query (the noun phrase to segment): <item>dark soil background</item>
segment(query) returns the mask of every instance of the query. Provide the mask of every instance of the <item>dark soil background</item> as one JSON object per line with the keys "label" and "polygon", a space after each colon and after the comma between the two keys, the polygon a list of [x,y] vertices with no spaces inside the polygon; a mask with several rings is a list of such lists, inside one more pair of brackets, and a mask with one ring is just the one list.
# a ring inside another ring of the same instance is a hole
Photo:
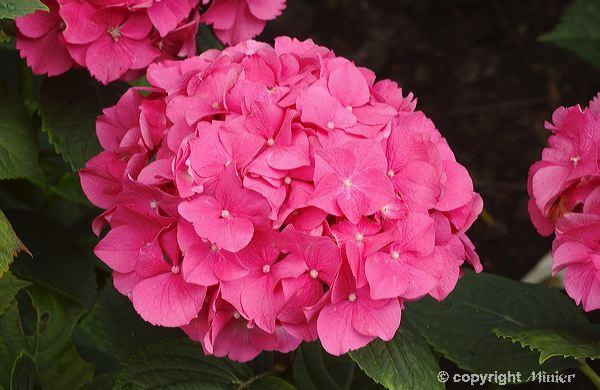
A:
{"label": "dark soil background", "polygon": [[[532,163],[540,158],[548,133],[543,126],[556,107],[587,103],[600,89],[600,71],[570,52],[536,39],[553,28],[572,1],[546,0],[388,0],[330,0],[324,1],[288,0],[288,7],[280,18],[269,24],[259,39],[271,42],[277,35],[287,35],[301,39],[311,38],[335,52],[375,71],[379,78],[390,78],[398,82],[405,92],[412,91],[419,99],[418,108],[427,114],[450,143],[459,161],[467,167],[473,177],[476,189],[483,196],[487,218],[480,218],[469,232],[487,271],[519,280],[550,249],[551,239],[539,237],[528,217],[526,184],[528,169]],[[539,389],[590,388],[592,384],[578,371],[573,371],[577,376],[577,383],[571,385],[531,384],[518,387]],[[443,365],[450,373],[459,372],[458,368]],[[471,387],[449,384],[449,388]]]}
{"label": "dark soil background", "polygon": [[469,233],[482,259],[486,271],[520,279],[550,248],[551,240],[539,236],[529,221],[526,186],[528,167],[540,157],[548,134],[543,125],[557,106],[586,104],[600,89],[600,71],[570,52],[537,40],[540,35],[552,30],[571,1],[547,0],[465,0],[459,1],[423,0],[329,0],[325,1],[288,0],[288,6],[281,17],[270,23],[259,39],[271,42],[277,35],[287,35],[301,39],[311,38],[335,52],[375,71],[379,78],[389,78],[398,82],[405,92],[412,91],[418,98],[418,108],[427,114],[450,143],[459,162],[465,165],[474,179],[476,190],[481,193],[489,218],[480,218]]}

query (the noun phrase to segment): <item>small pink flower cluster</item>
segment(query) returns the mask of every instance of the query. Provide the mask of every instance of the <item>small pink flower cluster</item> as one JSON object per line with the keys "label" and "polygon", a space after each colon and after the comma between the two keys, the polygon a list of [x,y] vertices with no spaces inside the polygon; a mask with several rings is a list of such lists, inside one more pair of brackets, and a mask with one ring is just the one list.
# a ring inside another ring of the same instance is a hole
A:
{"label": "small pink flower cluster", "polygon": [[482,267],[466,232],[483,208],[467,170],[457,162],[447,143],[427,117],[415,109],[416,102],[391,80],[375,81],[375,74],[311,42],[279,37],[274,46],[250,40],[221,51],[209,51],[181,62],[170,61],[149,66],[147,76],[152,88],[129,90],[115,107],[106,109],[97,122],[97,134],[104,151],[90,160],[80,174],[83,189],[93,203],[106,210],[93,224],[97,235],[107,222],[111,229],[95,248],[95,254],[113,270],[114,286],[130,298],[141,317],[155,325],[180,327],[208,353],[241,361],[252,359],[263,350],[291,351],[302,341],[320,339],[327,352],[337,355],[359,348],[376,338],[390,340],[399,326],[404,301],[416,300],[428,294],[441,301],[455,288],[465,259],[479,272]]}
{"label": "small pink flower cluster", "polygon": [[[16,46],[35,74],[60,75],[75,66],[86,67],[94,77],[105,84],[118,79],[130,80],[139,77],[152,62],[168,59],[187,58],[196,54],[196,35],[200,21],[214,26],[218,38],[227,43],[236,43],[259,34],[264,27],[266,20],[274,19],[285,6],[285,0],[214,0],[201,16],[197,9],[200,0],[42,0],[49,10],[45,11],[40,10],[16,19],[18,32]],[[202,0],[206,6],[210,0]]]}
{"label": "small pink flower cluster", "polygon": [[552,117],[552,123],[546,122],[545,127],[553,133],[548,140],[548,146],[543,150],[542,160],[533,164],[529,171],[528,190],[530,197],[528,207],[531,220],[540,234],[547,236],[555,232],[556,236],[553,243],[553,274],[566,269],[564,282],[567,293],[587,311],[600,309],[600,171],[598,163],[600,148],[600,93],[583,109],[577,106],[567,108],[561,107],[555,110]]}

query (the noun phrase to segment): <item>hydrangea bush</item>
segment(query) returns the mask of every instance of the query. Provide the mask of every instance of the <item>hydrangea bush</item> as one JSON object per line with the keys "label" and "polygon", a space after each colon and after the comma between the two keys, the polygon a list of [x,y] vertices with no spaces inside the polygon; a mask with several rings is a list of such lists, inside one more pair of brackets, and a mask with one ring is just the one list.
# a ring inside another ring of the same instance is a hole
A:
{"label": "hydrangea bush", "polygon": [[[196,36],[200,22],[214,26],[216,34],[225,43],[235,43],[253,37],[261,32],[267,20],[275,19],[285,6],[285,0],[214,0],[203,14],[198,13],[199,0],[43,0],[49,11],[39,10],[16,19],[18,32],[16,46],[35,74],[59,75],[74,67],[87,68],[93,77],[105,84],[118,79],[132,80],[142,75],[150,64],[156,61],[190,57],[196,54]],[[209,0],[202,0],[202,4],[207,5]]]}
{"label": "hydrangea bush", "polygon": [[205,352],[246,362],[263,350],[291,351],[302,341],[319,339],[328,353],[339,355],[366,345],[376,337],[389,341],[399,327],[403,303],[429,295],[441,301],[454,289],[465,261],[481,272],[481,265],[466,232],[483,208],[481,197],[473,191],[472,181],[430,119],[416,109],[416,100],[389,80],[376,81],[375,74],[312,42],[280,37],[273,46],[250,40],[221,51],[212,50],[181,62],[165,62],[149,66],[147,75],[151,88],[131,88],[114,107],[106,109],[97,122],[97,134],[104,151],[90,160],[80,174],[82,187],[91,201],[106,211],[94,221],[96,234],[108,223],[111,229],[95,248],[95,254],[112,269],[115,287],[130,298],[140,316],[154,325],[181,327],[194,340],[201,342]]}
{"label": "hydrangea bush", "polygon": [[528,190],[530,196],[529,211],[532,221],[540,234],[547,236],[556,233],[552,247],[554,275],[565,268],[564,284],[568,294],[587,311],[600,309],[600,272],[597,265],[597,258],[600,247],[600,170],[598,164],[600,145],[600,93],[583,110],[580,106],[562,107],[555,110],[552,116],[552,122],[546,122],[546,128],[553,134],[549,137],[547,146],[543,151],[541,160],[532,165],[529,173]]}

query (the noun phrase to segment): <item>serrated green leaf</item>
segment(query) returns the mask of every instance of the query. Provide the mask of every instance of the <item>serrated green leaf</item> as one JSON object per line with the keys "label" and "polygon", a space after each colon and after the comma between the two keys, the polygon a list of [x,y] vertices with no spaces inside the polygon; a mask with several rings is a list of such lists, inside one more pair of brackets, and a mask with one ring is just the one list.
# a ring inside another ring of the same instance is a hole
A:
{"label": "serrated green leaf", "polygon": [[34,390],[37,380],[37,373],[34,359],[25,351],[21,351],[15,361],[12,369],[10,385],[10,390]]}
{"label": "serrated green leaf", "polygon": [[21,307],[14,301],[0,318],[0,376],[0,387],[10,388],[11,371],[15,360],[23,350],[33,357],[37,370],[37,378],[41,388],[50,390],[77,389],[92,379],[93,367],[81,359],[71,340],[71,335],[74,327],[83,312],[83,307],[70,298],[55,290],[37,285],[32,285],[25,289],[31,300],[34,312],[34,318],[31,333],[24,334],[20,316]]}
{"label": "serrated green leaf", "polygon": [[393,339],[387,342],[378,339],[358,350],[350,352],[350,355],[363,371],[375,381],[389,389],[399,390],[420,388],[427,389],[443,389],[443,385],[437,380],[437,375],[440,369],[429,347],[423,338],[411,329],[409,325],[403,323],[396,333]]}
{"label": "serrated green leaf", "polygon": [[63,292],[77,300],[87,307],[91,305],[97,294],[93,259],[79,248],[71,231],[54,221],[26,211],[7,212],[7,216],[16,232],[33,255],[32,257],[21,254],[13,264],[11,269],[18,276],[24,279],[32,280],[57,289]]}
{"label": "serrated green leaf", "polygon": [[40,0],[0,0],[0,19],[4,18],[11,19],[31,13],[37,10],[49,10]]}
{"label": "serrated green leaf", "polygon": [[351,385],[350,390],[383,390],[386,388],[372,380],[365,372],[360,369],[357,369]]}
{"label": "serrated green leaf", "polygon": [[34,357],[39,375],[41,388],[50,390],[77,389],[92,379],[94,369],[92,365],[84,361],[79,355],[71,339],[74,326],[83,313],[83,307],[69,297],[51,289],[35,285],[26,290],[30,296],[37,313],[37,330],[33,337],[35,341]]}
{"label": "serrated green leaf", "polygon": [[[14,258],[19,252],[24,251],[28,252],[28,250],[18,237],[4,213],[0,209],[0,278],[8,269]],[[1,301],[0,304],[0,314],[2,313],[1,306]]]}
{"label": "serrated green leaf", "polygon": [[217,358],[203,355],[200,345],[192,342],[188,339],[180,339],[152,345],[140,351],[131,357],[118,374],[114,390],[133,389],[167,388],[175,390],[210,389],[234,389],[252,378],[252,374],[247,366],[222,358]]}
{"label": "serrated green leaf", "polygon": [[596,359],[600,358],[600,326],[589,324],[560,324],[555,326],[525,327],[516,325],[503,327],[495,329],[494,332],[499,336],[518,343],[524,347],[528,347],[532,350],[541,352],[539,360],[540,364],[555,356],[578,358],[587,358]]}
{"label": "serrated green leaf", "polygon": [[34,176],[38,171],[38,152],[34,129],[30,118],[26,108],[21,99],[11,93],[4,83],[0,81],[0,179],[7,179],[20,178]]}
{"label": "serrated green leaf", "polygon": [[323,352],[322,348],[318,342],[304,344],[297,350],[293,364],[293,369],[294,381],[299,390],[342,390],[349,389],[352,382],[355,366],[354,362],[347,356],[335,357]]}
{"label": "serrated green leaf", "polygon": [[0,316],[14,303],[15,297],[19,290],[26,287],[30,285],[28,282],[20,280],[15,277],[10,273],[6,273],[0,280]]}
{"label": "serrated green leaf", "polygon": [[98,348],[103,348],[123,360],[127,358],[142,348],[150,344],[183,336],[182,332],[178,329],[153,326],[141,318],[134,309],[129,299],[117,292],[109,281],[90,312],[81,322],[78,326],[78,330],[90,341],[95,340]]}
{"label": "serrated green leaf", "polygon": [[540,37],[540,40],[554,43],[559,46],[574,52],[584,59],[594,64],[595,66],[600,67],[600,2],[596,0],[576,0],[567,10],[560,23],[556,26],[554,30]]}
{"label": "serrated green leaf", "polygon": [[42,128],[48,135],[51,142],[66,161],[70,163],[73,169],[81,168],[88,159],[100,151],[100,147],[95,134],[95,122],[102,109],[115,104],[119,97],[126,90],[126,85],[119,83],[114,83],[106,87],[99,84],[83,71],[72,71],[58,77],[46,78],[42,83],[40,95],[39,112],[42,118]]}
{"label": "serrated green leaf", "polygon": [[489,274],[476,274],[467,270],[453,292],[441,303],[429,298],[406,304],[404,319],[416,328],[436,350],[465,370],[479,373],[517,371],[527,372],[544,370],[550,372],[575,365],[575,361],[571,360],[553,358],[540,367],[536,352],[528,351],[509,341],[500,339],[493,333],[493,329],[511,325],[526,326],[537,326],[553,323],[587,323],[586,318],[574,304],[557,290],[545,286],[522,283]]}

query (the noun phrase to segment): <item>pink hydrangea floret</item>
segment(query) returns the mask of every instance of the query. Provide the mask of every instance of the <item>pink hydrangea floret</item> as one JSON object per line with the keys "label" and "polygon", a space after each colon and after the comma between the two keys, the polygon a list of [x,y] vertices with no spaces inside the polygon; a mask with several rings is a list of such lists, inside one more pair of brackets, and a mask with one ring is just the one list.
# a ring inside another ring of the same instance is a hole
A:
{"label": "pink hydrangea floret", "polygon": [[583,110],[580,106],[562,107],[555,110],[552,116],[552,122],[546,122],[546,128],[552,133],[548,140],[548,144],[542,153],[542,160],[533,164],[529,171],[528,190],[530,197],[528,207],[531,220],[540,234],[547,236],[556,233],[552,248],[554,275],[565,268],[564,286],[568,294],[587,311],[600,309],[600,172],[598,160],[600,149],[600,93]]}
{"label": "pink hydrangea floret", "polygon": [[472,180],[428,117],[416,109],[416,100],[389,80],[376,81],[374,73],[313,43],[280,36],[273,46],[250,40],[221,51],[212,50],[183,61],[168,61],[150,66],[147,73],[151,88],[131,88],[114,107],[107,108],[97,122],[97,134],[104,151],[91,159],[80,173],[82,187],[91,202],[105,210],[94,222],[93,229],[99,235],[106,225],[111,228],[95,248],[96,255],[112,269],[115,288],[128,297],[142,318],[155,325],[182,328],[192,339],[201,343],[205,353],[248,361],[264,350],[291,351],[303,341],[320,340],[327,352],[336,355],[360,348],[376,338],[391,340],[399,326],[404,303],[429,295],[441,301],[455,288],[465,260],[479,272],[482,267],[466,232],[482,210],[482,199],[473,189]]}
{"label": "pink hydrangea floret", "polygon": [[76,66],[88,69],[92,76],[105,84],[118,79],[128,80],[140,77],[151,63],[168,59],[187,58],[196,55],[196,36],[200,22],[214,26],[215,32],[224,43],[236,43],[255,36],[261,32],[267,20],[275,19],[285,6],[285,0],[215,0],[211,2],[195,0],[42,0],[49,10],[40,10],[16,19],[17,31],[16,47],[35,74],[59,75]]}

